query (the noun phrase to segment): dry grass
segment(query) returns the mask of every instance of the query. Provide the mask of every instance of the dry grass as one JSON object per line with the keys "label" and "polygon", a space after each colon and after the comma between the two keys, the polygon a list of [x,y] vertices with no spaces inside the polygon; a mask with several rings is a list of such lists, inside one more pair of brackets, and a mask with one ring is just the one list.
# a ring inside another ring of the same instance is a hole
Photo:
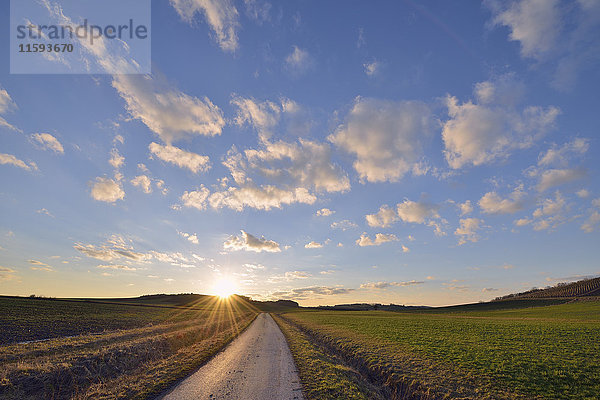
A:
{"label": "dry grass", "polygon": [[250,324],[258,312],[251,305],[238,302],[215,302],[213,306],[200,311],[182,310],[175,320],[185,322],[165,322],[138,328],[109,331],[99,334],[90,334],[65,338],[57,338],[39,342],[16,344],[0,347],[0,399],[101,399],[105,398],[142,399],[155,395],[202,364]]}

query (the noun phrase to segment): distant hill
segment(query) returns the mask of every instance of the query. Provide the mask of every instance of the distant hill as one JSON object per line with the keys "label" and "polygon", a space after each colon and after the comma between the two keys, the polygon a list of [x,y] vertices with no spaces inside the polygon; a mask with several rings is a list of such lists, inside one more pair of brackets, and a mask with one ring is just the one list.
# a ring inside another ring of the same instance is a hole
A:
{"label": "distant hill", "polygon": [[[181,307],[204,307],[215,301],[216,296],[188,293],[181,294],[158,294],[144,295],[132,298],[91,299],[84,299],[88,301],[138,305],[143,305]],[[240,295],[231,295],[231,301],[239,301],[255,307],[262,311],[280,311],[286,309],[300,307],[297,302],[289,300],[265,301],[260,301],[254,300],[249,297]]]}
{"label": "distant hill", "polygon": [[528,291],[519,293],[511,294],[493,299],[496,301],[518,299],[537,299],[560,298],[574,298],[600,296],[600,277],[596,277],[598,278],[586,279],[570,283],[559,283],[555,286],[543,288],[534,288]]}
{"label": "distant hill", "polygon": [[342,304],[331,306],[319,306],[318,309],[328,310],[351,311],[369,311],[373,310],[390,311],[421,310],[431,308],[427,306],[408,306],[392,304],[387,305],[383,304],[375,303],[353,303],[351,304]]}

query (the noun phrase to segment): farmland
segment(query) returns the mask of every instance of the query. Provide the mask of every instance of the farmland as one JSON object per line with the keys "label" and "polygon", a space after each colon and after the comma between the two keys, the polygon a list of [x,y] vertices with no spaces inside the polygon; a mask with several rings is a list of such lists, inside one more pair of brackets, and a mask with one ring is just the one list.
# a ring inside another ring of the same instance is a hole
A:
{"label": "farmland", "polygon": [[[469,307],[450,307],[419,312],[396,313],[376,311],[302,311],[283,314],[279,321],[287,335],[309,398],[335,398],[335,393],[325,391],[323,380],[336,381],[343,380],[356,381],[358,373],[363,377],[362,381],[374,384],[387,391],[387,397],[432,398],[535,398],[594,399],[600,391],[600,363],[597,357],[600,352],[600,301],[583,301],[573,303],[523,308],[511,308],[506,303],[496,304],[491,311],[476,305]],[[340,366],[335,372],[331,367],[331,361],[323,361],[320,368],[307,354],[311,351],[342,360],[346,371]],[[378,398],[367,391],[362,398]],[[332,379],[332,371],[340,376]],[[303,341],[304,345],[293,345]]]}
{"label": "farmland", "polygon": [[49,398],[59,399],[86,398],[147,398],[159,392],[203,363],[245,328],[258,313],[254,305],[236,297],[224,302],[212,297],[206,296],[184,306],[174,305],[173,298],[148,298],[126,304],[119,300],[98,302],[19,298],[0,298],[1,319],[0,337],[3,344],[0,348],[0,399]]}

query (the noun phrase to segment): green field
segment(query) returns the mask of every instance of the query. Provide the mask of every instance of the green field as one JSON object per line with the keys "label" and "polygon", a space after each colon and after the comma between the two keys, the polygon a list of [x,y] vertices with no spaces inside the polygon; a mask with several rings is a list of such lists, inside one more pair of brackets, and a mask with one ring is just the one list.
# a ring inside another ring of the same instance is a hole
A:
{"label": "green field", "polygon": [[[474,398],[498,398],[597,399],[600,390],[600,302],[589,302],[511,309],[508,303],[496,305],[494,310],[485,311],[475,305],[470,308],[446,308],[417,313],[318,311],[307,311],[283,314],[284,318],[333,353],[342,354],[348,363],[357,369],[385,380],[407,383],[438,396]],[[300,365],[302,355],[295,354]]]}
{"label": "green field", "polygon": [[165,296],[152,298],[85,301],[0,297],[0,398],[18,400],[32,398],[70,399],[77,398],[143,399],[150,398],[202,364],[250,324],[259,311],[254,305],[238,297],[225,302],[209,296],[197,297],[185,306],[174,305],[183,299]]}

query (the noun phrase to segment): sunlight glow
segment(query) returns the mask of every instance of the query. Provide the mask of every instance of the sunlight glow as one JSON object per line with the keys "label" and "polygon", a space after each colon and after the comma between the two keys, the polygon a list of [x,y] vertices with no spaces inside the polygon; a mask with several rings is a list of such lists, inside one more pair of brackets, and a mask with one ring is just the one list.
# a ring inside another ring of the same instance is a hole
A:
{"label": "sunlight glow", "polygon": [[237,289],[235,283],[230,279],[226,278],[222,278],[216,282],[213,288],[214,293],[222,299],[226,299],[233,295]]}

